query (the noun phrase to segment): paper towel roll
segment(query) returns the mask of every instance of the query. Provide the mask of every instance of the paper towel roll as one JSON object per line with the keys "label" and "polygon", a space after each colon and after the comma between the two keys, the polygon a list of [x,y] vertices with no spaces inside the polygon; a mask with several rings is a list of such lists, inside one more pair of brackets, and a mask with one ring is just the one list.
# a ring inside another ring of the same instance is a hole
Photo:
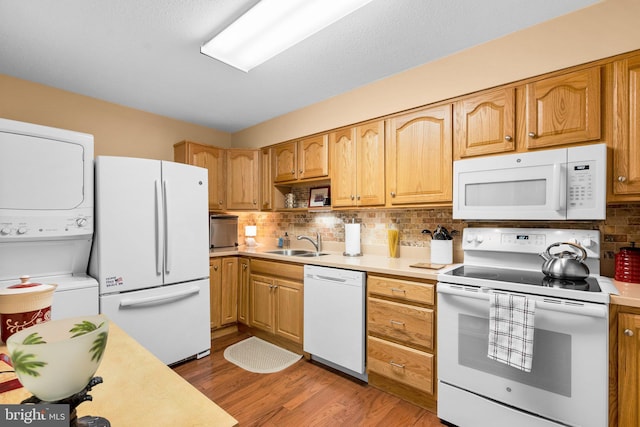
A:
{"label": "paper towel roll", "polygon": [[351,256],[357,256],[361,255],[360,240],[360,223],[350,223],[345,225],[345,250],[344,255]]}

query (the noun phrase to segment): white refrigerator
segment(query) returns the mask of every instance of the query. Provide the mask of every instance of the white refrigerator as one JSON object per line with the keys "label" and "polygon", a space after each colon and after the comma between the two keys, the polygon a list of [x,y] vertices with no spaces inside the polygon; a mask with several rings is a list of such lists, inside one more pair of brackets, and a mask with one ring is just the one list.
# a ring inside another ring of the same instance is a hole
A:
{"label": "white refrigerator", "polygon": [[172,364],[193,356],[201,357],[210,353],[209,253],[208,228],[208,185],[206,169],[167,161],[134,158],[98,156],[95,161],[95,234],[88,272],[99,281],[99,310],[166,364]]}

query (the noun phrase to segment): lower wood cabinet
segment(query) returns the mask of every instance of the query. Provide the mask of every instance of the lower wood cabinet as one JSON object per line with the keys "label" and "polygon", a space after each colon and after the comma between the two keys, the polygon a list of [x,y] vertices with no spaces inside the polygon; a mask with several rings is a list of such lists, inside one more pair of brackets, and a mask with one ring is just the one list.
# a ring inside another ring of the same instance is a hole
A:
{"label": "lower wood cabinet", "polygon": [[435,321],[436,317],[435,296],[435,282],[406,280],[404,278],[381,276],[369,274],[367,281],[367,368],[369,384],[432,411],[436,411],[436,370]]}
{"label": "lower wood cabinet", "polygon": [[245,325],[249,326],[249,296],[250,270],[250,258],[239,258],[238,261],[238,322]]}
{"label": "lower wood cabinet", "polygon": [[238,304],[238,257],[226,257],[222,258],[210,258],[210,306],[211,328],[216,329],[237,322]]}
{"label": "lower wood cabinet", "polygon": [[269,333],[273,338],[285,340],[298,345],[297,350],[301,350],[303,339],[303,265],[292,264],[253,259],[251,263],[251,271],[249,283],[249,322],[250,326]]}
{"label": "lower wood cabinet", "polygon": [[640,426],[640,308],[623,306],[612,304],[610,308],[610,389],[611,393],[610,397],[609,426]]}

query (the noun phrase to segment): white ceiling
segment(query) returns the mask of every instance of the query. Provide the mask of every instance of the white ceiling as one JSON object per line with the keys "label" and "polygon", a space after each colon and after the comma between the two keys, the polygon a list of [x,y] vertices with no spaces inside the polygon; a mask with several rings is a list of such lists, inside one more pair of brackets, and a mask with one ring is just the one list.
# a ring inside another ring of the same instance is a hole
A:
{"label": "white ceiling", "polygon": [[599,0],[375,0],[365,7],[247,73],[200,54],[200,46],[258,1],[251,0],[0,0],[0,73],[36,82],[142,110],[229,132],[235,132],[275,117],[428,62],[590,5]]}

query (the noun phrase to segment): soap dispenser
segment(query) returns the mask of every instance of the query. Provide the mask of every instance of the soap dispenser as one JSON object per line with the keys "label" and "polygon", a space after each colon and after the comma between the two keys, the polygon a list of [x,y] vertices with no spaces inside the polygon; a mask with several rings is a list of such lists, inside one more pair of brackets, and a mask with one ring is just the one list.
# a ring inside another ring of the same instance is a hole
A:
{"label": "soap dispenser", "polygon": [[283,242],[283,246],[285,249],[289,249],[290,247],[290,239],[287,232],[286,231],[284,237]]}

